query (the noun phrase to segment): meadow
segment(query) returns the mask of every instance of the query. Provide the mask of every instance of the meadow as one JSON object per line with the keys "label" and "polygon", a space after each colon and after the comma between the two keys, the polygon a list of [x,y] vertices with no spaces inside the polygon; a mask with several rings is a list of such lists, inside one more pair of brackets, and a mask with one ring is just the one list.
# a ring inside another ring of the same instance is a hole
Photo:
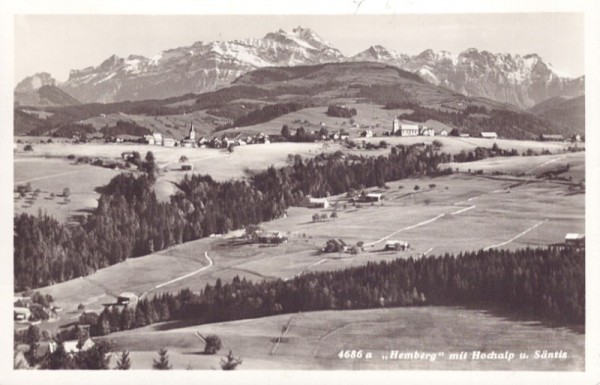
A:
{"label": "meadow", "polygon": [[[455,307],[413,307],[409,308],[309,312],[194,326],[185,326],[174,323],[157,324],[138,329],[112,334],[102,338],[114,344],[116,352],[125,347],[131,351],[132,369],[149,369],[160,347],[168,347],[170,360],[174,369],[219,369],[220,359],[230,350],[244,360],[238,370],[267,369],[310,369],[425,370],[540,370],[549,371],[584,370],[584,335],[565,328],[551,328],[528,321],[506,319],[489,312]],[[530,359],[496,360],[475,360],[472,355],[473,351],[503,353],[507,351],[517,354],[524,353],[530,355]],[[216,334],[223,340],[222,350],[216,355],[204,355],[204,342],[195,336],[196,331],[203,335]],[[394,349],[402,353],[434,353],[436,358],[410,360],[386,360],[382,358]],[[533,359],[534,351],[538,350],[561,351],[568,353],[566,359]],[[371,359],[341,359],[337,356],[341,350],[354,350],[373,353]],[[450,353],[468,352],[466,360],[451,360]]]}

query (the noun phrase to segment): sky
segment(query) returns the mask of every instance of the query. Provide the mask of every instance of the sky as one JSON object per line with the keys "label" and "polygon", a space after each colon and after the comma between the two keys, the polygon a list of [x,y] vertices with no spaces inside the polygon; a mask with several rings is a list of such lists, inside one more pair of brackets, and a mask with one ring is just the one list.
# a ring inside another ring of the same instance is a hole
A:
{"label": "sky", "polygon": [[537,53],[561,74],[576,77],[584,74],[584,18],[582,13],[496,13],[492,14],[423,14],[413,15],[399,14],[377,15],[289,15],[275,16],[243,15],[239,16],[207,15],[184,16],[92,15],[15,15],[15,85],[24,78],[38,72],[48,72],[59,81],[65,81],[71,69],[80,69],[90,66],[96,66],[113,54],[124,57],[133,54],[151,56],[167,49],[190,45],[197,41],[229,40],[261,37],[279,29],[290,30],[300,25],[313,30],[347,55],[353,55],[377,44],[399,52],[414,55],[426,49],[441,50],[457,53],[472,47],[496,53],[526,54]]}

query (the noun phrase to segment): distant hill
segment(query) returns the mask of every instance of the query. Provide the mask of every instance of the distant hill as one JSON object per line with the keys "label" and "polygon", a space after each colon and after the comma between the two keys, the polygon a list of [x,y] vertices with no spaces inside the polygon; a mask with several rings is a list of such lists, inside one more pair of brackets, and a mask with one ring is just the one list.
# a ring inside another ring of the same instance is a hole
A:
{"label": "distant hill", "polygon": [[56,81],[47,73],[38,73],[21,81],[16,87],[14,92],[15,104],[19,106],[32,106],[36,107],[55,106],[67,106],[81,104],[78,100],[56,86]]}
{"label": "distant hill", "polygon": [[529,111],[538,116],[561,125],[569,127],[581,134],[585,133],[585,95],[572,98],[558,97],[547,100],[532,107]]}
{"label": "distant hill", "polygon": [[[43,120],[37,119],[34,111],[22,109],[19,114],[15,114],[15,132],[26,132],[34,134],[61,132],[72,132],[78,128],[72,124],[91,125],[98,133],[106,126],[113,126],[120,120],[134,123],[151,131],[163,132],[176,137],[182,137],[191,122],[203,133],[239,126],[260,125],[292,111],[301,115],[303,108],[325,106],[332,104],[370,104],[375,108],[398,109],[405,110],[403,118],[423,122],[434,120],[472,134],[484,131],[495,131],[501,136],[512,138],[534,138],[543,133],[556,133],[568,135],[573,131],[572,127],[553,123],[511,105],[480,97],[468,97],[444,87],[436,86],[423,80],[420,76],[387,64],[368,62],[343,62],[307,66],[262,68],[248,73],[236,79],[230,87],[202,94],[189,94],[174,98],[103,104],[89,104],[74,106],[45,108],[44,112],[50,114]],[[60,130],[65,124],[69,129]]]}

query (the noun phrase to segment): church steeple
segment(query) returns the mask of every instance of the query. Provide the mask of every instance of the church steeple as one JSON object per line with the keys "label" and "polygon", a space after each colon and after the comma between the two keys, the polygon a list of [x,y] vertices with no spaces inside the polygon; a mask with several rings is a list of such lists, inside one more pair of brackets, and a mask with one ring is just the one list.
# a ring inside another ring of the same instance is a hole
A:
{"label": "church steeple", "polygon": [[190,127],[189,136],[188,136],[190,140],[194,141],[195,139],[195,130],[193,124],[193,122],[190,122]]}

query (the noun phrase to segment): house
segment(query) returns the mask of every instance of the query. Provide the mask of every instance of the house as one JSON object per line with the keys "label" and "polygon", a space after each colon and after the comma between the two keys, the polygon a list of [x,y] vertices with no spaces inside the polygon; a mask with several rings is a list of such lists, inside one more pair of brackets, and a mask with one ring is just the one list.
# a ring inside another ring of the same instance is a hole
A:
{"label": "house", "polygon": [[209,141],[204,137],[201,137],[198,141],[197,143],[199,146],[208,144]]}
{"label": "house", "polygon": [[564,135],[546,134],[541,134],[540,136],[540,140],[543,141],[563,141],[566,139],[562,136]]}
{"label": "house", "polygon": [[163,139],[161,134],[159,133],[154,133],[152,134],[154,141],[153,145],[163,145]]}
{"label": "house", "polygon": [[164,137],[163,140],[162,145],[166,147],[175,147],[175,140],[174,138],[170,138]]}
{"label": "house", "polygon": [[214,148],[220,148],[222,144],[222,143],[221,139],[217,138],[213,138],[210,142],[210,146]]}
{"label": "house", "polygon": [[585,247],[585,236],[584,234],[572,233],[568,233],[565,237],[565,244],[569,246],[580,247]]}
{"label": "house", "polygon": [[361,137],[369,138],[373,137],[373,133],[371,129],[368,129],[366,130],[361,133]]}
{"label": "house", "polygon": [[64,341],[63,344],[64,349],[67,354],[75,354],[81,351],[85,351],[91,349],[95,345],[94,341],[88,336],[87,339],[81,341],[77,340]]}
{"label": "house", "polygon": [[384,249],[387,250],[403,251],[408,249],[410,247],[409,246],[408,242],[404,241],[395,240],[391,240],[386,242]]}
{"label": "house", "polygon": [[573,136],[572,139],[575,142],[581,142],[581,136],[578,134],[577,134]]}
{"label": "house", "polygon": [[14,307],[14,321],[21,323],[27,322],[31,316],[31,312],[29,308],[25,307]]}
{"label": "house", "polygon": [[383,194],[381,193],[368,193],[363,197],[363,201],[368,202],[380,202],[383,198]]}
{"label": "house", "polygon": [[480,135],[481,138],[492,139],[497,139],[498,137],[498,135],[494,132],[481,132]]}
{"label": "house", "polygon": [[181,166],[181,170],[184,171],[192,171],[193,169],[193,165],[191,164],[182,164]]}
{"label": "house", "polygon": [[153,135],[144,135],[144,141],[146,144],[153,145],[155,144],[155,140]]}
{"label": "house", "polygon": [[138,301],[138,296],[135,294],[131,292],[124,292],[118,295],[117,302],[120,305],[128,305],[134,308]]}
{"label": "house", "polygon": [[419,126],[419,134],[422,136],[435,136],[435,132],[433,128],[425,126]]}
{"label": "house", "polygon": [[310,197],[309,200],[308,207],[313,208],[321,208],[325,209],[329,207],[329,203],[327,198],[316,198]]}

